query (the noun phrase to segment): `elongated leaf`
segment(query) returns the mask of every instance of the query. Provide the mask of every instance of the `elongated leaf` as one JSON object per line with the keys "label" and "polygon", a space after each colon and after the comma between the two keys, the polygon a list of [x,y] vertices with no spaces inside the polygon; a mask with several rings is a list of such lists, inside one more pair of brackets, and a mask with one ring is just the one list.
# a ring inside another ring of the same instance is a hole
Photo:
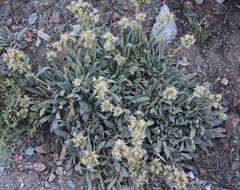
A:
{"label": "elongated leaf", "polygon": [[163,145],[165,154],[167,158],[171,158],[169,157],[171,156],[167,145],[165,141],[164,140]]}

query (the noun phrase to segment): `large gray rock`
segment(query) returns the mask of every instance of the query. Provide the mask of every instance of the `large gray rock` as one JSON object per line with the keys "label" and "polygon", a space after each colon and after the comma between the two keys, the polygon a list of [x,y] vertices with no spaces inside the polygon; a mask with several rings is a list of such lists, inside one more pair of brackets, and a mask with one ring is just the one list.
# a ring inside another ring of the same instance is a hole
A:
{"label": "large gray rock", "polygon": [[[165,45],[166,45],[172,41],[176,36],[177,32],[177,27],[175,22],[173,18],[169,25],[168,23],[164,24],[164,26],[163,30],[159,33],[159,37],[163,37],[163,38],[165,41]],[[168,7],[167,5],[163,5],[161,8],[160,12],[156,19],[156,23],[153,26],[152,30],[152,34],[155,34],[158,30],[160,26],[158,22],[157,23],[158,18],[163,16],[164,13],[169,12],[170,12]]]}

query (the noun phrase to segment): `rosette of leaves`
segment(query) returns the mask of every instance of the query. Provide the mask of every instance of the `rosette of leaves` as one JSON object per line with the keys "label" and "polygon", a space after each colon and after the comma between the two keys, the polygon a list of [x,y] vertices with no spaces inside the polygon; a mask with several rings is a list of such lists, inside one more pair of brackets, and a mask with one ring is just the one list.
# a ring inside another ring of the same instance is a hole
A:
{"label": "rosette of leaves", "polygon": [[[67,168],[75,167],[81,172],[87,174],[90,189],[92,189],[92,179],[98,179],[103,189],[121,189],[123,185],[127,185],[132,189],[141,189],[143,184],[151,183],[152,181],[167,178],[161,173],[152,174],[150,170],[152,161],[158,159],[161,164],[179,168],[184,167],[183,161],[194,158],[194,152],[198,146],[205,150],[211,143],[211,138],[223,137],[224,130],[218,127],[224,119],[218,115],[225,110],[219,111],[213,107],[213,101],[208,97],[209,92],[205,86],[203,96],[194,96],[197,84],[188,80],[178,68],[177,64],[164,55],[164,42],[151,35],[144,33],[140,24],[136,20],[134,25],[122,31],[119,38],[112,41],[112,51],[105,47],[110,40],[106,38],[106,32],[105,28],[92,27],[90,31],[95,34],[94,43],[90,48],[76,42],[65,44],[65,50],[67,62],[63,70],[56,65],[56,58],[51,56],[52,66],[40,68],[36,75],[39,79],[36,83],[36,88],[28,88],[29,91],[40,96],[45,97],[39,105],[41,118],[40,123],[50,123],[50,130],[55,133],[62,144],[62,152],[61,157],[67,159]],[[140,147],[142,156],[133,171],[127,156],[117,159],[113,157],[113,151],[115,144],[119,139],[123,141],[129,149]],[[129,129],[130,117],[134,115],[137,120],[144,120],[148,123],[142,143],[133,144],[133,137]],[[107,87],[102,97],[97,97],[96,81],[100,79],[106,83]],[[170,86],[177,90],[173,98],[167,98],[166,91]],[[87,160],[85,156],[90,153],[96,154],[95,158]],[[122,110],[121,114],[114,114],[115,107],[120,107]],[[112,105],[105,108],[102,103],[107,100]],[[79,143],[75,143],[79,139],[73,139],[81,133]],[[118,55],[125,58],[120,60]],[[44,81],[38,84],[39,80]]]}
{"label": "rosette of leaves", "polygon": [[27,28],[25,28],[18,33],[14,34],[12,34],[8,28],[4,27],[3,27],[1,28],[0,29],[0,50],[1,50],[8,47],[13,47],[17,48],[17,47],[21,42],[22,37],[23,37],[27,30]]}

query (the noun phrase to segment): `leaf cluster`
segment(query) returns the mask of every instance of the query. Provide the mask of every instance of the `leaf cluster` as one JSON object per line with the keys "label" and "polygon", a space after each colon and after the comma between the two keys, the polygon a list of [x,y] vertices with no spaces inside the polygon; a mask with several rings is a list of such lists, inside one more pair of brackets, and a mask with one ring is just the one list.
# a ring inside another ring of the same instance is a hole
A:
{"label": "leaf cluster", "polygon": [[[180,168],[184,166],[184,161],[195,157],[194,152],[198,146],[205,150],[211,143],[211,138],[223,137],[224,130],[217,127],[224,120],[218,117],[219,111],[215,109],[207,97],[194,97],[193,94],[196,83],[188,80],[178,68],[177,64],[171,61],[164,54],[164,42],[156,40],[155,36],[149,36],[139,28],[132,28],[122,33],[114,45],[116,49],[107,52],[104,48],[105,39],[103,37],[106,32],[104,28],[96,28],[91,29],[96,35],[94,48],[76,47],[65,47],[67,62],[63,70],[56,66],[56,59],[53,60],[51,67],[40,68],[36,76],[47,84],[47,89],[40,84],[35,88],[28,88],[28,91],[45,98],[39,105],[41,119],[41,123],[49,122],[50,130],[56,134],[62,144],[62,158],[67,158],[67,169],[76,164],[77,169],[88,176],[90,190],[92,179],[98,179],[104,189],[119,189],[124,184],[137,188],[137,177],[132,175],[126,157],[119,160],[113,158],[112,153],[115,142],[120,138],[130,147],[134,147],[131,134],[128,127],[129,123],[129,117],[133,115],[150,123],[146,130],[144,140],[140,146],[144,152],[144,156],[140,164],[142,168],[148,171],[153,159],[160,159],[163,165],[171,165]],[[103,100],[97,98],[93,78],[103,77],[108,86],[106,97],[113,106],[122,108],[123,114],[116,116],[111,112],[103,111],[101,107]],[[95,167],[89,170],[81,162],[86,152],[96,152],[99,164]],[[81,133],[87,138],[87,146],[83,148],[77,147],[73,142],[73,133]],[[164,92],[169,86],[174,86],[177,90],[177,98],[173,100],[165,99]],[[149,181],[161,179],[163,175],[154,175],[149,173],[147,177]],[[116,55],[124,56],[126,62],[122,64],[117,63],[115,59]],[[76,79],[80,80],[80,85],[73,85]]]}
{"label": "leaf cluster", "polygon": [[8,28],[4,27],[0,28],[0,50],[8,47],[17,47],[17,46],[20,42],[27,30],[27,28],[25,28],[21,31],[18,33],[12,34],[10,30]]}

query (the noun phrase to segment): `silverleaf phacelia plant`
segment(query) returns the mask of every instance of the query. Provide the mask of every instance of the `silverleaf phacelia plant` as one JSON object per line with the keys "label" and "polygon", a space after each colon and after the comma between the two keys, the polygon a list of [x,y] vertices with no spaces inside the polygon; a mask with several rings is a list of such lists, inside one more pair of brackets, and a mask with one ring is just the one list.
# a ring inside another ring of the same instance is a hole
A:
{"label": "silverleaf phacelia plant", "polygon": [[[91,13],[92,8],[89,4],[79,1],[71,3],[70,9],[75,15],[82,27],[79,32],[81,33],[80,38],[75,38],[71,34],[62,35],[60,41],[54,44],[54,49],[66,52],[67,62],[63,69],[57,67],[56,62],[57,53],[52,52],[48,53],[48,58],[54,66],[41,68],[35,76],[28,78],[35,81],[37,88],[31,91],[45,97],[39,105],[42,118],[40,122],[49,122],[51,131],[63,140],[62,157],[68,159],[67,168],[75,165],[79,171],[87,173],[90,188],[93,179],[98,179],[103,189],[121,189],[122,185],[127,185],[133,189],[140,189],[156,180],[160,180],[166,184],[177,189],[184,189],[187,183],[187,177],[182,169],[184,165],[183,160],[194,158],[194,152],[198,146],[204,149],[211,144],[211,138],[223,137],[224,130],[217,127],[226,118],[225,111],[220,104],[221,98],[210,93],[208,84],[200,85],[190,81],[178,69],[178,65],[170,60],[176,52],[169,56],[164,55],[164,42],[156,34],[149,35],[143,31],[141,23],[144,22],[145,16],[137,8],[136,19],[123,18],[119,22],[120,35],[116,36],[104,27],[96,27],[98,16]],[[191,46],[194,42],[194,38],[190,34],[182,38],[178,49]],[[162,26],[159,30],[163,28],[165,23],[170,22],[174,15],[163,15],[159,22]],[[134,1],[138,6],[144,1]]]}

